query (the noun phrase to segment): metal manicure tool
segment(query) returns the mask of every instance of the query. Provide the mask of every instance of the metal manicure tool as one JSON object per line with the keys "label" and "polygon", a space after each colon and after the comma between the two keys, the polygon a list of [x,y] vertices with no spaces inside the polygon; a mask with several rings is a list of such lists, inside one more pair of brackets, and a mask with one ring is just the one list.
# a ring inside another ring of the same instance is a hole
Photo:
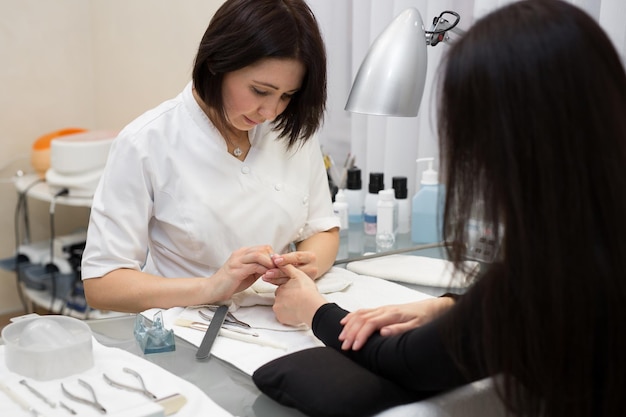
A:
{"label": "metal manicure tool", "polygon": [[45,396],[40,392],[30,385],[29,384],[26,380],[22,379],[20,382],[20,384],[24,385],[28,390],[40,399],[44,401],[46,404],[53,408],[54,408],[58,405],[56,403]]}
{"label": "metal manicure tool", "polygon": [[92,399],[89,399],[74,395],[66,389],[63,383],[61,383],[61,387],[64,394],[69,398],[77,402],[85,404],[90,406],[94,408],[103,414],[107,413],[106,409],[98,402],[94,389],[88,383],[81,379],[78,379],[78,383],[87,389],[91,393]]}
{"label": "metal manicure tool", "polygon": [[30,404],[1,381],[0,382],[0,391],[4,392],[5,394],[25,411],[29,412],[33,417],[43,417],[43,414],[39,412],[34,408]]}
{"label": "metal manicure tool", "polygon": [[69,412],[69,413],[73,415],[77,415],[77,412],[73,409],[71,408],[67,405],[62,402],[59,402],[60,407],[64,409]]}
{"label": "metal manicure tool", "polygon": [[[252,327],[250,325],[242,321],[237,319],[231,312],[227,312],[226,317],[224,323],[249,329]],[[212,316],[207,314],[201,310],[198,310],[200,316],[206,320],[210,321],[212,318]],[[215,312],[219,306],[207,305],[203,306],[211,311]]]}
{"label": "metal manicure tool", "polygon": [[147,390],[143,379],[139,373],[129,368],[124,367],[123,371],[135,377],[140,383],[141,387],[136,387],[123,384],[113,380],[105,374],[103,374],[103,377],[108,384],[116,388],[122,389],[134,392],[140,393],[152,400],[154,400],[157,398],[154,394]]}

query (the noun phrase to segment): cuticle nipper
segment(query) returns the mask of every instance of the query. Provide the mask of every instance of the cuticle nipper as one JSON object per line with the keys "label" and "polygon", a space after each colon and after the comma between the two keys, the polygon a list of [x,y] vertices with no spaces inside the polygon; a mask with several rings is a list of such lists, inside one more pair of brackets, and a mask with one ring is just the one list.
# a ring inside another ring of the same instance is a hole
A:
{"label": "cuticle nipper", "polygon": [[145,384],[143,379],[139,373],[129,368],[125,367],[124,366],[123,371],[129,374],[134,376],[139,382],[141,386],[140,388],[120,383],[111,379],[110,377],[103,373],[103,377],[108,384],[116,388],[122,389],[134,392],[140,393],[152,400],[157,399],[155,395],[146,388]]}
{"label": "cuticle nipper", "polygon": [[94,408],[103,414],[107,413],[106,409],[98,401],[95,392],[92,386],[83,380],[78,378],[78,383],[84,387],[90,392],[93,399],[91,400],[73,394],[66,389],[63,383],[61,383],[61,387],[64,394],[69,398],[73,400],[90,406]]}

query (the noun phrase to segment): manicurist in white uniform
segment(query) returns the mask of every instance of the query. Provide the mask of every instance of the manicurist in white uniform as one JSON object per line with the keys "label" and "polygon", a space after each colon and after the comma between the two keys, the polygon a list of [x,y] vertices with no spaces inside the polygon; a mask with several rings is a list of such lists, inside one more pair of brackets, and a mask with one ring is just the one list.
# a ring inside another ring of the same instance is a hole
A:
{"label": "manicurist in white uniform", "polygon": [[262,277],[277,282],[288,279],[274,262],[292,264],[316,280],[332,266],[339,245],[338,222],[334,215],[319,143],[314,134],[321,124],[326,98],[326,63],[324,46],[315,18],[303,0],[227,0],[215,14],[201,42],[194,65],[192,82],[176,97],[143,114],[124,128],[114,142],[102,178],[94,197],[82,267],[85,291],[90,307],[119,311],[137,312],[154,307],[162,308],[222,302],[245,289]]}

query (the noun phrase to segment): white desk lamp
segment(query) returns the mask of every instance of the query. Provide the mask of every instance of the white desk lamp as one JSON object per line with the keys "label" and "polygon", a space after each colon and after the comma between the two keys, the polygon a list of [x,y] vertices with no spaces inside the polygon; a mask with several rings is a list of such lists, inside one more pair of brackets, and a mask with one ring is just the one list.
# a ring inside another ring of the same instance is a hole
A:
{"label": "white desk lamp", "polygon": [[[460,19],[457,13],[446,10],[433,20],[431,31],[426,31],[419,11],[414,8],[408,8],[394,19],[372,44],[356,75],[345,109],[351,112],[379,115],[413,117],[417,115],[423,93],[427,68],[427,59],[426,46],[449,41],[448,30],[460,34],[464,33],[456,27]],[[446,14],[455,15],[455,21],[450,23],[442,17]]]}
{"label": "white desk lamp", "polygon": [[[465,32],[456,27],[461,17],[454,11],[445,11],[433,20],[432,29],[426,32],[419,10],[409,7],[396,17],[378,37],[371,46],[356,75],[345,109],[351,112],[375,115],[413,117],[417,115],[424,88],[427,69],[426,45],[436,46],[439,42],[450,42],[448,31],[461,35]],[[445,242],[420,245],[350,259],[350,261],[361,260],[431,248],[445,246]],[[456,18],[452,24],[442,17],[448,13]],[[335,261],[335,265],[347,262],[345,260]]]}

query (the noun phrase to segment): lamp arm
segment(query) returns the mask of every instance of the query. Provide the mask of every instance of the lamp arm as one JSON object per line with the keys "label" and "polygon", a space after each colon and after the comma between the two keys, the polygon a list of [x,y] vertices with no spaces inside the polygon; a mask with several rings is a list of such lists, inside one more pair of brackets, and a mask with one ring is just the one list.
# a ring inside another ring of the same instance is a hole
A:
{"label": "lamp arm", "polygon": [[[449,32],[452,32],[460,36],[461,36],[466,32],[456,27],[460,20],[460,15],[453,11],[443,11],[439,16],[434,18],[431,30],[425,31],[426,41],[426,45],[435,46],[441,42],[450,42]],[[455,20],[451,23],[442,16],[448,14],[453,15]]]}

